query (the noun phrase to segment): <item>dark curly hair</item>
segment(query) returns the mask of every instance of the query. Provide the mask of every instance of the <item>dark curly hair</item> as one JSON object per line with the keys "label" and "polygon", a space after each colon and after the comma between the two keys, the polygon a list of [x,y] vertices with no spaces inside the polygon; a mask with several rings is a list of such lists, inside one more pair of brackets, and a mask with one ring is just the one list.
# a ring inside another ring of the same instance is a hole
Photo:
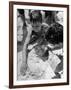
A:
{"label": "dark curly hair", "polygon": [[58,23],[56,23],[51,26],[50,27],[47,32],[45,36],[46,40],[50,43],[52,44],[56,44],[63,43],[63,26]]}

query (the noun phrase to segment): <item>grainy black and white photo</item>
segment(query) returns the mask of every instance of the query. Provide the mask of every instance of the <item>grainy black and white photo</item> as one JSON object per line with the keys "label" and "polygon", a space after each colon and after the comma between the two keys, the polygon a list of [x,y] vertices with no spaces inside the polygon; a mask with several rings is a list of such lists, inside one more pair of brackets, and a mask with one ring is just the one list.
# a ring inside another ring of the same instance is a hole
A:
{"label": "grainy black and white photo", "polygon": [[9,86],[10,88],[14,88],[19,87],[19,88],[24,87],[31,87],[46,86],[65,85],[69,85],[69,7],[68,5],[54,4],[33,3],[25,2],[10,2],[9,7],[9,30],[9,60]]}
{"label": "grainy black and white photo", "polygon": [[38,80],[59,79],[63,78],[63,59],[64,55],[63,42],[63,11],[57,11],[43,10],[27,9],[17,9],[17,80]]}

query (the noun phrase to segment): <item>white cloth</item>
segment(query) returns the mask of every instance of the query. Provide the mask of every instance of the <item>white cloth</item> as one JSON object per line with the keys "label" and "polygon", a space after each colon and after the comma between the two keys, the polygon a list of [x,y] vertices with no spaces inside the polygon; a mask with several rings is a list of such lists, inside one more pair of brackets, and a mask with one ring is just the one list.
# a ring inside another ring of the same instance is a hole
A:
{"label": "white cloth", "polygon": [[63,56],[63,52],[64,54],[62,47],[61,49],[55,50],[53,52],[54,54],[61,55]]}
{"label": "white cloth", "polygon": [[[36,49],[32,49],[29,54],[28,57],[28,65],[30,72],[34,74],[36,76],[40,76],[40,78],[45,79],[50,79],[55,76],[55,74],[50,65],[47,60],[46,62],[45,60],[45,63],[40,57],[36,55],[35,50]],[[43,72],[44,72],[44,73],[43,74]]]}
{"label": "white cloth", "polygon": [[60,60],[56,55],[49,51],[49,57],[48,62],[52,68],[53,70],[54,72],[57,66],[61,61]]}

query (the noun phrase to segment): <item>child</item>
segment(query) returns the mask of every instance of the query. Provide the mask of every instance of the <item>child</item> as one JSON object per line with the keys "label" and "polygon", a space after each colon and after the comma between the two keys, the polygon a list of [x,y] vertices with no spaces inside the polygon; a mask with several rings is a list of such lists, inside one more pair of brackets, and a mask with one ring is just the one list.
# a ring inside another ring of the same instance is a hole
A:
{"label": "child", "polygon": [[[22,55],[22,52],[23,52],[23,45],[24,45],[24,42],[27,35],[26,24],[25,24],[24,10],[23,9],[19,9],[17,10],[17,59],[18,61],[17,61],[18,62],[17,64],[19,65],[17,65],[18,69],[17,69],[17,76],[18,76],[18,80],[20,76],[22,73],[24,74],[25,70],[26,70],[26,61],[23,60],[23,55]],[[22,63],[23,63],[23,70],[21,66],[22,66]],[[24,62],[24,63],[23,62]]]}
{"label": "child", "polygon": [[[52,53],[57,56],[60,60],[61,61],[55,60],[57,59],[50,61],[49,59],[49,62],[54,71],[57,75],[58,76],[59,74],[59,78],[60,77],[59,73],[63,71],[63,26],[58,23],[54,23],[49,29],[47,33],[46,34],[46,38],[48,42],[48,48],[50,49],[51,53]],[[54,64],[53,65],[53,63],[54,63]],[[56,78],[57,78],[57,77],[56,76]]]}

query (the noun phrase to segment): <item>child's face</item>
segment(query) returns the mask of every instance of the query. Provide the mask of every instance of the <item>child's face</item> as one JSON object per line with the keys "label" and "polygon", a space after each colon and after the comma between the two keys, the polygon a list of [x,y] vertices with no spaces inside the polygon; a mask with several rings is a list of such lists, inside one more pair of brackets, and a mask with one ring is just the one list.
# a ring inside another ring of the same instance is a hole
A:
{"label": "child's face", "polygon": [[39,45],[35,47],[36,54],[40,56],[44,56],[42,55],[44,54],[46,50],[45,51],[45,46],[43,45],[39,46]]}
{"label": "child's face", "polygon": [[31,24],[33,28],[33,29],[35,32],[39,32],[41,29],[41,22],[37,21],[35,22],[31,22]]}

